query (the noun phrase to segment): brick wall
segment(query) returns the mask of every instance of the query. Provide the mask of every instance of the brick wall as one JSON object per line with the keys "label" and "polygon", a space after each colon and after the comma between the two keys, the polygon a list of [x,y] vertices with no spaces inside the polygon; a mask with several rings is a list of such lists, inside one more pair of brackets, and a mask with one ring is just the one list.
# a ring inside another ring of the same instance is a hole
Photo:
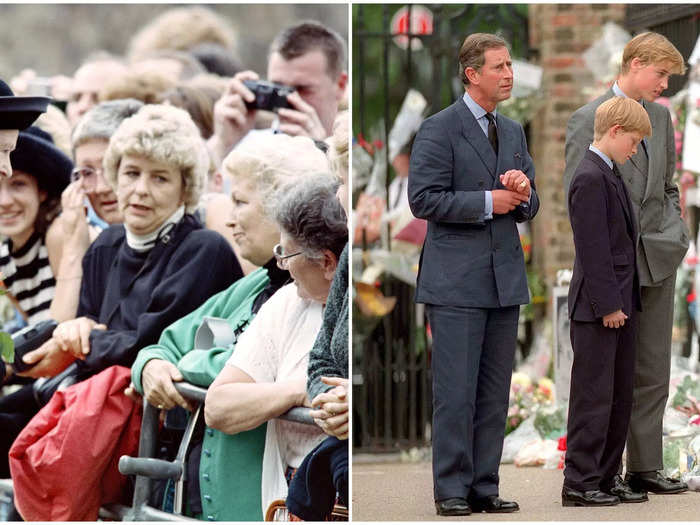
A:
{"label": "brick wall", "polygon": [[572,267],[574,256],[572,233],[567,215],[563,189],[564,155],[566,124],[572,112],[590,100],[590,93],[583,93],[586,87],[592,88],[595,83],[592,75],[585,66],[581,55],[598,37],[605,22],[612,21],[622,25],[626,6],[619,4],[530,4],[529,12],[530,47],[538,52],[538,64],[544,68],[542,94],[546,101],[544,106],[531,123],[530,150],[535,161],[538,192],[542,206],[533,224],[533,261],[539,273],[544,276],[549,287],[554,286],[557,269]]}

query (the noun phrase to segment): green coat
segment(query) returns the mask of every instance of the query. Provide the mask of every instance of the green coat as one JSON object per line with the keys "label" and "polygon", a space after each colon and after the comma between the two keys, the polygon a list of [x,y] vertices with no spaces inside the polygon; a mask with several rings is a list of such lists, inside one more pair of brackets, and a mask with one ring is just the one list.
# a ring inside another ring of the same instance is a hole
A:
{"label": "green coat", "polygon": [[[141,378],[144,365],[151,359],[162,359],[175,364],[188,382],[207,388],[223,368],[234,350],[235,342],[226,348],[193,349],[196,332],[205,317],[217,317],[226,319],[233,330],[240,333],[254,317],[251,311],[254,300],[269,282],[267,270],[260,268],[211,298],[196,310],[172,324],[163,332],[157,344],[146,347],[140,351],[132,368],[132,380],[137,390],[143,394]],[[266,423],[254,429],[233,435],[229,435],[207,427],[204,434],[199,474],[203,514],[197,518],[219,521],[261,521],[261,475]]]}

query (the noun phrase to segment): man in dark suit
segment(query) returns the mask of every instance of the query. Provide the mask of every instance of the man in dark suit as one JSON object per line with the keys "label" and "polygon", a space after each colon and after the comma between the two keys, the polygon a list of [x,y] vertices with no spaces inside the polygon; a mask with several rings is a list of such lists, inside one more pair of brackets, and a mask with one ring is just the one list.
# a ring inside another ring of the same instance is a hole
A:
{"label": "man in dark suit", "polygon": [[616,165],[623,165],[636,151],[640,140],[651,133],[651,125],[646,112],[636,101],[621,97],[613,97],[599,106],[595,115],[595,138],[579,165],[569,193],[569,210],[576,252],[574,268],[569,294],[570,329],[574,358],[571,376],[566,459],[562,500],[563,506],[599,506],[648,501],[646,493],[633,491],[621,481],[617,473],[624,448],[632,406],[637,311],[640,305],[638,277],[635,264],[636,230],[632,214],[632,206]]}
{"label": "man in dark suit", "polygon": [[671,117],[667,108],[653,102],[667,87],[670,74],[683,74],[685,67],[683,57],[665,37],[656,33],[647,32],[636,36],[624,48],[620,75],[613,86],[604,94],[576,111],[568,121],[566,141],[566,166],[564,184],[567,195],[577,167],[593,138],[594,113],[599,105],[614,96],[626,96],[641,102],[650,119],[653,132],[651,138],[642,142],[642,146],[619,170],[630,197],[638,232],[636,243],[637,265],[641,287],[642,310],[638,325],[633,407],[627,443],[627,481],[634,491],[648,491],[663,495],[687,491],[687,484],[665,477],[659,472],[663,467],[662,435],[664,410],[669,391],[673,305],[676,270],[688,248],[688,230],[680,215],[679,191],[673,180],[675,165],[675,143]]}
{"label": "man in dark suit", "polygon": [[460,71],[466,94],[452,105],[424,121],[416,137],[411,156],[408,188],[410,208],[416,217],[428,220],[427,233],[421,256],[415,301],[427,304],[427,312],[433,336],[433,471],[436,508],[438,515],[466,515],[474,512],[512,512],[519,509],[517,503],[499,499],[498,472],[504,435],[510,383],[516,342],[519,306],[530,302],[523,256],[516,223],[532,219],[540,207],[534,184],[534,169],[521,125],[495,112],[497,103],[510,97],[513,82],[512,65],[506,42],[498,36],[478,33],[467,37],[460,51]]}

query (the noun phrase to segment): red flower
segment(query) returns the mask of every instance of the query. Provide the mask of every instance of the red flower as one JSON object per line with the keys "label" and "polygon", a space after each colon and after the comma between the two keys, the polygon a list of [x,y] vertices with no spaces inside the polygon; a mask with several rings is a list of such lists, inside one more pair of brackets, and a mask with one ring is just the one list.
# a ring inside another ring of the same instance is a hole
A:
{"label": "red flower", "polygon": [[557,449],[561,451],[566,451],[567,449],[567,435],[565,434],[558,439],[558,445]]}

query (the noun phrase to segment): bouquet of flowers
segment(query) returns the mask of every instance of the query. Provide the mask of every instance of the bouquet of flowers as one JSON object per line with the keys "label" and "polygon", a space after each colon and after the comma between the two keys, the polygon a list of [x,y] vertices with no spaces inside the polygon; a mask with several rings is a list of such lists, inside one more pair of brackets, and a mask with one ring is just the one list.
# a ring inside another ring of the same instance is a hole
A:
{"label": "bouquet of flowers", "polygon": [[682,413],[689,417],[689,423],[696,425],[700,425],[700,383],[696,380],[692,379],[690,375],[686,375],[678,386],[675,394],[672,400],[672,407]]}
{"label": "bouquet of flowers", "polygon": [[513,431],[525,420],[537,412],[540,407],[552,407],[555,398],[554,393],[554,384],[549,378],[544,377],[534,383],[529,376],[521,372],[512,373],[509,402],[509,406],[506,423],[506,435]]}

